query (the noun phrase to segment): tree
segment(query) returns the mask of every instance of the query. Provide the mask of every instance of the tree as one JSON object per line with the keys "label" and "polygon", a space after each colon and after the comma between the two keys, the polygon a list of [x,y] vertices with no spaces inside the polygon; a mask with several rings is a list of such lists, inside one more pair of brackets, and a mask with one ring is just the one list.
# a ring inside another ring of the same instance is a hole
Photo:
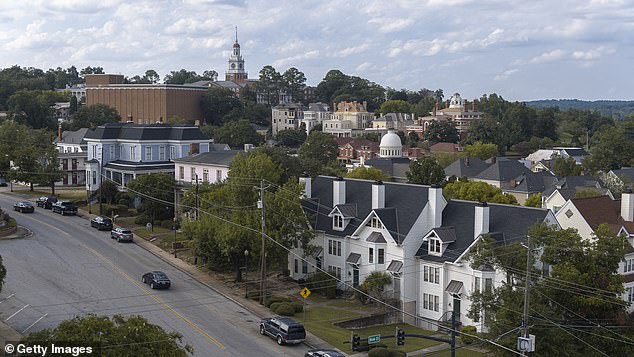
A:
{"label": "tree", "polygon": [[104,74],[104,71],[102,67],[96,66],[94,67],[88,66],[81,70],[79,74],[83,77],[84,77],[89,74]]}
{"label": "tree", "polygon": [[240,148],[244,146],[244,144],[252,144],[257,145],[261,143],[263,139],[250,124],[247,120],[240,120],[238,121],[231,121],[218,128],[213,130],[213,137],[216,143],[225,143],[234,148]]}
{"label": "tree", "polygon": [[582,171],[582,167],[576,163],[575,159],[571,157],[566,158],[558,157],[554,159],[553,170],[556,175],[564,177],[569,176],[576,176],[580,175]]}
{"label": "tree", "polygon": [[368,111],[373,112],[385,101],[385,88],[375,83],[363,78],[355,76],[349,76],[344,74],[338,70],[330,70],[321,82],[317,86],[315,94],[322,102],[329,103],[344,101],[367,101],[367,107]]}
{"label": "tree", "polygon": [[136,195],[142,201],[138,208],[139,212],[143,212],[152,224],[157,220],[171,219],[174,215],[173,211],[174,205],[174,191],[175,183],[173,175],[160,173],[138,176],[127,184],[127,188],[131,195]]}
{"label": "tree", "polygon": [[382,171],[378,169],[373,167],[368,167],[362,166],[353,169],[346,174],[346,177],[350,178],[371,180],[378,181],[385,181],[390,178],[382,172]]}
{"label": "tree", "polygon": [[100,201],[102,198],[104,203],[114,204],[118,193],[119,193],[118,186],[116,183],[110,180],[104,180],[101,184],[95,195]]}
{"label": "tree", "polygon": [[270,106],[274,106],[278,104],[279,100],[279,92],[282,81],[282,75],[276,71],[274,67],[270,65],[266,65],[260,70],[259,75],[259,80],[256,85],[257,89],[262,92],[265,97],[266,104]]}
{"label": "tree", "polygon": [[[56,327],[31,333],[20,341],[28,346],[47,344],[85,346],[94,346],[98,356],[155,356],[164,355],[185,357],[193,353],[193,348],[188,344],[183,345],[182,336],[179,332],[167,332],[159,326],[152,324],[143,317],[138,315],[129,316],[115,315],[111,317],[90,314],[83,316],[79,316],[63,321]],[[107,346],[103,351],[101,346]]]}
{"label": "tree", "polygon": [[530,207],[534,207],[541,208],[542,206],[542,198],[541,193],[537,193],[532,195],[526,200],[524,205]]}
{"label": "tree", "polygon": [[302,166],[307,173],[312,176],[318,175],[324,167],[336,160],[338,153],[338,147],[336,142],[330,134],[312,130],[305,142],[300,147],[298,153],[298,157]]}
{"label": "tree", "polygon": [[191,83],[202,80],[202,77],[198,75],[195,71],[189,71],[185,69],[181,69],[178,71],[172,71],[164,77],[164,83],[169,84],[182,84]]}
{"label": "tree", "polygon": [[9,179],[28,183],[32,192],[34,183],[47,184],[52,184],[61,178],[57,156],[57,152],[54,146],[50,144],[52,140],[51,134],[43,130],[38,130],[30,129],[23,125],[12,123],[4,123],[0,128],[0,136],[9,140],[5,143],[7,150],[5,155],[7,159],[13,161],[13,167],[9,170],[7,175]]}
{"label": "tree", "polygon": [[382,115],[389,113],[412,113],[412,108],[411,104],[403,100],[390,100],[385,102],[380,106],[379,111]]}
{"label": "tree", "polygon": [[81,128],[92,128],[109,123],[119,122],[121,118],[115,109],[104,104],[99,103],[94,105],[83,106],[74,114],[70,126],[70,130],[77,130]]}
{"label": "tree", "polygon": [[497,145],[493,144],[485,144],[479,141],[478,141],[473,144],[465,146],[465,150],[470,157],[478,158],[482,160],[486,160],[497,155],[498,153],[498,149]]}
{"label": "tree", "polygon": [[457,130],[453,124],[448,122],[434,121],[428,128],[425,132],[424,139],[433,142],[443,142],[456,143],[460,140],[459,135]]}
{"label": "tree", "polygon": [[450,199],[460,199],[472,201],[483,202],[509,204],[518,205],[517,201],[513,195],[502,193],[501,189],[484,182],[458,181],[454,181],[449,183],[445,186],[443,191],[446,197]]}
{"label": "tree", "polygon": [[214,70],[204,70],[201,79],[202,80],[216,81],[218,76],[218,72]]}
{"label": "tree", "polygon": [[280,183],[284,184],[290,179],[299,177],[303,171],[300,161],[296,155],[290,155],[288,149],[274,146],[265,146],[255,149],[269,156],[274,163],[279,166],[281,170]]}
{"label": "tree", "polygon": [[226,122],[226,116],[233,111],[236,110],[241,114],[244,108],[242,102],[236,96],[234,92],[226,88],[211,86],[201,99],[201,108],[204,119],[207,124],[218,125]]}
{"label": "tree", "polygon": [[51,107],[55,102],[68,100],[68,94],[52,91],[34,91],[20,90],[9,97],[7,104],[8,108],[15,120],[36,129],[43,128],[52,128],[55,124],[53,116],[53,112]]}
{"label": "tree", "polygon": [[286,89],[291,96],[292,102],[302,102],[304,99],[304,90],[306,79],[305,74],[294,67],[291,67],[284,72],[281,77],[281,80],[285,89]]}
{"label": "tree", "polygon": [[158,83],[160,80],[160,76],[155,70],[151,69],[147,70],[146,69],[145,75],[144,73],[143,79],[147,80],[149,83],[154,84]]}
{"label": "tree", "polygon": [[383,294],[385,286],[392,283],[392,279],[389,273],[385,272],[374,271],[368,275],[364,281],[358,288],[364,293],[357,294],[358,297],[364,305],[366,302],[371,301],[365,294],[369,295],[375,299],[383,301]]}
{"label": "tree", "polygon": [[75,113],[78,109],[78,104],[77,97],[73,95],[71,95],[70,100],[69,114],[71,115]]}
{"label": "tree", "polygon": [[603,195],[601,192],[596,189],[592,188],[586,188],[575,192],[574,197],[575,199],[586,198],[598,197]]}
{"label": "tree", "polygon": [[31,134],[33,145],[37,147],[37,157],[36,174],[34,177],[33,181],[41,185],[49,185],[51,188],[51,193],[55,196],[55,183],[62,179],[65,174],[61,171],[58,156],[58,151],[55,146],[47,143],[51,143],[53,140],[53,135],[49,132],[39,130],[41,131],[35,131]]}
{"label": "tree", "polygon": [[307,138],[306,131],[300,128],[301,129],[289,129],[281,130],[277,135],[277,139],[280,144],[284,146],[291,147],[297,147],[305,142]]}
{"label": "tree", "polygon": [[617,127],[608,127],[596,133],[592,138],[592,145],[590,151],[591,155],[583,164],[591,170],[600,170],[607,171],[611,169],[617,169],[630,164],[634,158],[634,142],[626,137],[623,128]]}
{"label": "tree", "polygon": [[443,183],[445,179],[444,169],[440,166],[434,158],[426,156],[422,156],[411,162],[408,170],[406,174],[409,183],[428,185],[439,185]]}

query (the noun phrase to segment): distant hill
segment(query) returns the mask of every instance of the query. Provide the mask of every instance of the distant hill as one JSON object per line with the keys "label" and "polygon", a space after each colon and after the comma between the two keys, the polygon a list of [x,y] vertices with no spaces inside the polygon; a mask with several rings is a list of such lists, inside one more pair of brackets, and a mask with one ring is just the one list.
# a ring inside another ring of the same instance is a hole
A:
{"label": "distant hill", "polygon": [[593,101],[586,101],[574,99],[566,99],[556,100],[552,99],[550,100],[543,100],[527,101],[526,104],[532,107],[538,108],[557,107],[561,110],[574,109],[596,111],[606,116],[612,117],[616,120],[620,120],[626,118],[634,113],[634,101],[601,100]]}

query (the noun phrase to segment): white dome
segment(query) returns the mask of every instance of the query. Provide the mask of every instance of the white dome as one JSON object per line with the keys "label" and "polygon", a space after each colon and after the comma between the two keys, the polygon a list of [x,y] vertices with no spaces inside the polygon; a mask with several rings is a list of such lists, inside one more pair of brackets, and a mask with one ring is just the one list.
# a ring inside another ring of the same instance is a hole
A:
{"label": "white dome", "polygon": [[388,131],[388,133],[383,136],[380,143],[380,148],[402,148],[402,145],[400,137],[393,131]]}

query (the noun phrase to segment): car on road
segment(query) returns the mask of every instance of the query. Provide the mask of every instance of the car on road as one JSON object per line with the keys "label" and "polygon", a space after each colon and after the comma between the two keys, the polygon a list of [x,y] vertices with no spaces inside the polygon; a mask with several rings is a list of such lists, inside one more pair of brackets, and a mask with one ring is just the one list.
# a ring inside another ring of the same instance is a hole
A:
{"label": "car on road", "polygon": [[31,203],[27,201],[24,201],[20,202],[16,202],[13,206],[15,211],[17,211],[23,213],[33,213],[35,209],[35,208],[32,203]]}
{"label": "car on road", "polygon": [[7,182],[4,177],[0,177],[0,187],[5,187],[7,186]]}
{"label": "car on road", "polygon": [[113,224],[111,219],[107,217],[102,216],[98,216],[90,220],[91,226],[92,227],[96,228],[99,230],[112,230],[113,228]]}
{"label": "car on road", "polygon": [[129,229],[120,227],[111,230],[111,238],[117,240],[117,242],[131,242],[133,239],[133,234]]}
{"label": "car on road", "polygon": [[307,357],[346,357],[344,356],[346,355],[339,351],[332,349],[313,349],[315,350],[310,350],[306,352],[304,356]]}
{"label": "car on road", "polygon": [[158,271],[152,271],[147,273],[142,276],[142,283],[150,285],[150,289],[164,288],[169,289],[171,285],[171,281],[164,272]]}
{"label": "car on road", "polygon": [[48,209],[52,209],[52,205],[56,203],[58,199],[54,196],[41,196],[43,197],[38,198],[36,202],[36,205],[43,208]]}
{"label": "car on road", "polygon": [[304,326],[300,323],[286,317],[275,316],[277,317],[267,318],[260,321],[260,334],[269,336],[275,339],[278,345],[302,343],[306,337],[306,332]]}
{"label": "car on road", "polygon": [[76,215],[78,211],[78,207],[73,203],[70,201],[57,201],[56,203],[52,205],[52,212],[56,213],[60,213],[62,215]]}

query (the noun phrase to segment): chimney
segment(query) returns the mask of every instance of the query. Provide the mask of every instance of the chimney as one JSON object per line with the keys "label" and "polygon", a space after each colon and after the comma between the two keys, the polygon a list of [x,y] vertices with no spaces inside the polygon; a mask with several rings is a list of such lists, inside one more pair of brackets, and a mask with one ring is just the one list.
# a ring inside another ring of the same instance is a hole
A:
{"label": "chimney", "polygon": [[333,181],[333,207],[340,204],[345,204],[346,192],[346,185],[345,180],[341,177],[339,177],[334,180]]}
{"label": "chimney", "polygon": [[62,126],[60,123],[58,126],[58,140],[61,141],[62,139]]}
{"label": "chimney", "polygon": [[385,186],[382,181],[376,181],[372,186],[372,209],[386,208],[385,207]]}
{"label": "chimney", "polygon": [[431,185],[428,191],[429,199],[429,204],[431,209],[433,224],[433,228],[440,227],[442,224],[442,199],[443,201],[442,192],[442,187],[439,185]]}
{"label": "chimney", "polygon": [[634,222],[634,195],[631,188],[626,188],[624,192],[622,193],[621,198],[621,215],[624,221],[630,222]]}
{"label": "chimney", "polygon": [[304,188],[302,196],[304,198],[311,198],[312,196],[311,177],[305,174],[300,177],[299,178],[299,183],[304,186]]}
{"label": "chimney", "polygon": [[483,234],[489,233],[489,211],[490,209],[485,201],[475,206],[474,223],[474,239]]}

